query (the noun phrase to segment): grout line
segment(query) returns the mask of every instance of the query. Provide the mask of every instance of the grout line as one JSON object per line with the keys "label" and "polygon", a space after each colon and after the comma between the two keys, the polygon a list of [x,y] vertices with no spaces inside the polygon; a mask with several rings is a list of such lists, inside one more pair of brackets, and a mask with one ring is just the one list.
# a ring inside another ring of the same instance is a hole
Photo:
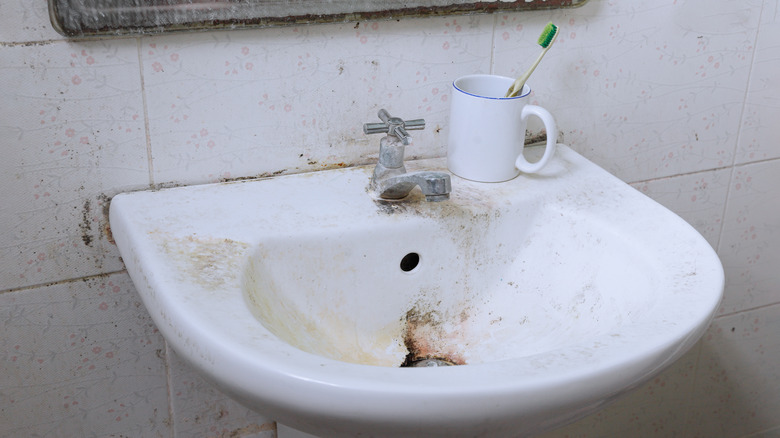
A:
{"label": "grout line", "polygon": [[154,177],[154,171],[151,138],[147,97],[145,86],[142,52],[142,37],[136,38],[137,44],[138,65],[143,109],[144,124],[148,167],[149,186],[153,188],[155,184]]}
{"label": "grout line", "polygon": [[66,42],[69,40],[50,39],[52,40],[38,40],[34,41],[14,42],[0,42],[0,47],[17,47],[38,46],[42,46],[54,44],[60,42]]}
{"label": "grout line", "polygon": [[723,204],[723,208],[720,213],[720,223],[718,229],[718,243],[715,249],[716,253],[720,254],[723,249],[723,231],[726,226],[726,214],[729,210],[729,205],[731,201],[731,189],[738,168],[748,164],[758,163],[764,161],[771,161],[771,159],[760,160],[748,163],[737,164],[737,156],[744,131],[743,125],[747,109],[748,99],[750,95],[750,86],[753,81],[753,70],[755,66],[756,54],[758,50],[758,37],[761,32],[761,23],[763,19],[766,2],[761,2],[761,9],[758,14],[758,26],[756,26],[756,35],[753,41],[753,50],[750,56],[750,63],[748,69],[748,76],[745,85],[745,91],[742,97],[742,107],[739,114],[737,129],[737,138],[734,147],[734,153],[731,159],[731,171],[729,174],[729,180],[726,186],[726,198]]}
{"label": "grout line", "polygon": [[777,306],[780,311],[780,302],[773,302],[775,303],[770,303],[749,308],[739,310],[727,313],[721,314],[716,315],[713,320],[721,318],[725,318],[735,316],[743,313],[752,312],[769,308]]}
{"label": "grout line", "polygon": [[758,21],[748,68],[747,81],[746,80],[743,96],[742,106],[740,112],[736,136],[736,143],[734,147],[734,153],[732,159],[732,165],[736,164],[738,150],[743,133],[743,124],[752,82],[753,82],[753,77],[760,32],[763,19],[764,10],[766,6],[766,2],[762,2],[758,17]]}
{"label": "grout line", "polygon": [[[754,70],[754,66],[764,10],[766,2],[762,2],[761,8],[759,12],[758,23],[754,40],[753,48],[750,59],[747,79],[743,96],[743,101],[738,122],[736,141],[731,162],[731,170],[728,181],[725,200],[721,212],[721,220],[719,226],[716,251],[719,255],[723,249],[724,235],[723,236],[726,220],[726,215],[729,210],[729,206],[732,194],[732,186],[734,181],[737,168],[746,164],[752,164],[755,162],[747,163],[737,164],[737,156],[739,152],[739,147],[744,132],[743,125],[753,77]],[[758,162],[771,160],[759,160]]]}
{"label": "grout line", "polygon": [[494,12],[493,17],[492,31],[491,38],[490,61],[489,68],[489,74],[493,74],[494,70],[494,66],[495,52],[496,49],[495,44],[495,37],[498,24],[498,14]]}
{"label": "grout line", "polygon": [[[720,215],[720,222],[717,233],[717,244],[715,250],[718,255],[722,254],[724,238],[724,230],[726,221],[726,217],[732,194],[732,187],[736,172],[738,166],[734,165],[731,168],[726,188],[726,193]],[[724,296],[725,294],[725,283],[724,285]]]}
{"label": "grout line", "polygon": [[693,377],[685,394],[684,409],[682,421],[683,432],[685,432],[684,436],[690,436],[692,431],[688,429],[694,426],[690,421],[693,415],[694,405],[694,401],[693,396],[695,392],[700,374],[699,371],[703,347],[704,346],[701,337],[694,346],[697,350],[692,373]]}
{"label": "grout line", "polygon": [[175,438],[177,435],[176,430],[178,422],[175,421],[174,416],[173,391],[173,380],[170,362],[171,358],[172,350],[167,340],[164,340],[165,348],[165,367],[168,402],[168,415],[170,427],[170,434],[171,438]]}
{"label": "grout line", "polygon": [[108,272],[85,276],[83,277],[71,278],[36,284],[0,290],[0,295],[8,293],[20,292],[62,284],[67,284],[72,283],[89,281],[94,279],[105,278],[112,275],[128,272],[124,269],[121,270]]}
{"label": "grout line", "polygon": [[716,171],[739,168],[751,165],[780,160],[780,157],[772,157],[748,162],[723,166],[681,173],[655,178],[626,182],[629,184],[639,184],[670,179],[682,176],[694,175]]}
{"label": "grout line", "polygon": [[[60,43],[78,43],[95,41],[103,38],[70,37],[62,37],[62,39],[35,40],[29,41],[22,41],[0,42],[0,47],[16,47],[39,46],[45,46]],[[127,39],[130,37],[117,37],[112,39]]]}
{"label": "grout line", "polygon": [[771,157],[769,158],[765,158],[747,162],[739,163],[734,164],[733,167],[735,168],[739,168],[751,165],[758,164],[775,161],[780,160],[780,157]]}
{"label": "grout line", "polygon": [[627,183],[632,185],[665,180],[683,176],[694,175],[717,171],[733,168],[735,166],[730,165],[724,166],[713,168],[682,173],[675,174],[667,176],[660,177],[628,182]]}
{"label": "grout line", "polygon": [[[772,436],[776,436],[775,433],[780,433],[780,426],[774,425],[776,426],[771,426],[767,429],[764,429],[746,434],[741,436],[741,438],[756,438]],[[768,431],[772,433],[772,435],[767,435]]]}

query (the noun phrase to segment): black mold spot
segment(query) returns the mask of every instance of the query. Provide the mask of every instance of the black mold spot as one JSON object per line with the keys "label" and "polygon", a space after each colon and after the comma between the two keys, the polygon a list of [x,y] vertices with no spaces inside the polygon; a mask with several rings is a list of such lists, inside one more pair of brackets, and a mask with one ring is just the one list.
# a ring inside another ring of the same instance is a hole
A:
{"label": "black mold spot", "polygon": [[81,238],[83,242],[86,246],[92,246],[93,237],[91,235],[91,218],[90,220],[91,203],[89,199],[85,200],[82,212],[82,220],[79,226],[81,233]]}

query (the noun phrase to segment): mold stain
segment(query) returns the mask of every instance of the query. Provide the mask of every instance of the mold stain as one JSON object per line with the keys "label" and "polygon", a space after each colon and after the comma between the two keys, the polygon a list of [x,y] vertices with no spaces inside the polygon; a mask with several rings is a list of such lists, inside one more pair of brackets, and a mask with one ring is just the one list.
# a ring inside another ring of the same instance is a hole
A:
{"label": "mold stain", "polygon": [[93,242],[93,237],[91,234],[92,230],[91,223],[91,201],[88,199],[84,201],[84,205],[82,211],[82,219],[79,224],[79,228],[81,232],[81,239],[83,243],[87,246],[91,247]]}
{"label": "mold stain", "polygon": [[[86,247],[93,247],[96,242],[96,239],[100,240],[104,239],[111,244],[115,244],[111,231],[109,223],[109,216],[110,198],[104,194],[100,194],[97,199],[96,205],[94,205],[92,200],[88,199],[84,200],[81,210],[81,219],[78,225],[80,233],[80,238]],[[93,214],[93,208],[97,212],[99,214]]]}

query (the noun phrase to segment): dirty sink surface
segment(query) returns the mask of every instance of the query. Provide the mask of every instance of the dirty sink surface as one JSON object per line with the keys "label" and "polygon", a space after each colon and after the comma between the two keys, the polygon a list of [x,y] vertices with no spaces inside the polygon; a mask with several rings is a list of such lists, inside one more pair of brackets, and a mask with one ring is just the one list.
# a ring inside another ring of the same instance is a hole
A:
{"label": "dirty sink surface", "polygon": [[[392,437],[436,427],[435,435],[535,433],[578,418],[661,371],[695,343],[713,316],[723,290],[722,266],[707,242],[684,221],[561,144],[554,160],[538,175],[524,175],[504,184],[474,183],[454,176],[451,200],[429,204],[418,191],[402,202],[377,201],[366,190],[372,168],[353,168],[249,181],[118,195],[111,203],[111,226],[128,270],[157,326],[176,351],[234,397],[293,426],[330,436],[346,436],[363,431]],[[426,358],[442,359],[461,366],[421,369],[397,368],[403,364]],[[409,163],[408,169],[446,170],[442,159]]]}

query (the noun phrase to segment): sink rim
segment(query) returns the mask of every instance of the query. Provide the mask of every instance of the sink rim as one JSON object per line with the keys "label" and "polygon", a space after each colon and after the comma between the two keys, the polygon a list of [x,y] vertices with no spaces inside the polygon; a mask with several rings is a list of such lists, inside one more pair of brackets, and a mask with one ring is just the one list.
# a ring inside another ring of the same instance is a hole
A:
{"label": "sink rim", "polygon": [[[266,406],[268,411],[295,424],[289,415],[337,416],[349,409],[362,415],[378,415],[365,401],[382,399],[383,406],[393,406],[394,412],[419,417],[418,406],[436,401],[440,406],[426,412],[425,417],[450,414],[481,403],[498,401],[513,412],[522,408],[533,413],[565,396],[573,401],[586,399],[596,393],[607,396],[650,377],[681,356],[702,334],[715,314],[722,295],[724,281],[722,265],[709,244],[683,220],[652,201],[648,202],[665,219],[663,224],[644,224],[657,228],[672,227],[676,235],[685,235],[688,253],[695,247],[700,267],[707,267],[706,273],[686,278],[684,270],[676,270],[681,286],[698,286],[702,291],[693,294],[696,313],[691,315],[692,307],[669,313],[668,318],[688,314],[689,318],[672,325],[663,337],[658,331],[644,332],[643,343],[632,342],[632,335],[619,342],[607,335],[593,339],[604,343],[596,360],[585,349],[560,351],[552,350],[535,355],[479,364],[438,368],[393,368],[347,363],[304,352],[269,334],[265,336],[258,332],[237,339],[236,332],[214,332],[213,320],[207,324],[187,312],[198,306],[193,300],[184,305],[173,298],[182,294],[170,290],[177,282],[155,271],[154,266],[166,262],[162,257],[139,257],[138,253],[157,254],[149,237],[131,243],[125,231],[133,225],[117,211],[136,194],[116,196],[111,205],[111,222],[117,244],[140,294],[156,325],[180,356],[213,379],[239,399]],[[554,160],[569,165],[575,183],[587,186],[597,180],[628,198],[645,197],[561,144]],[[369,174],[365,168],[351,168],[245,182],[240,185],[265,184],[285,178],[325,178],[349,173],[358,180]],[[538,187],[556,181],[542,176],[521,176],[504,186],[490,185],[492,190],[501,190],[513,185],[525,184]],[[433,159],[407,166],[442,167],[444,159]],[[453,176],[453,190],[475,184]],[[287,395],[303,389],[310,395],[305,400]],[[629,325],[622,329],[637,336],[642,325]],[[258,341],[269,351],[245,349]],[[627,216],[640,223],[648,220],[635,212]],[[185,225],[176,233],[185,236],[194,229]],[[338,394],[343,395],[337,407],[328,399]],[[599,215],[615,215],[603,205]],[[620,376],[614,375],[617,365],[625,372]],[[576,369],[570,367],[573,360],[582,366]],[[259,377],[250,383],[243,376]],[[524,395],[533,396],[533,401],[522,400]],[[258,242],[243,239],[250,247]],[[583,167],[591,173],[581,175]],[[243,304],[243,292],[237,297]],[[676,267],[669,261],[665,266]]]}

